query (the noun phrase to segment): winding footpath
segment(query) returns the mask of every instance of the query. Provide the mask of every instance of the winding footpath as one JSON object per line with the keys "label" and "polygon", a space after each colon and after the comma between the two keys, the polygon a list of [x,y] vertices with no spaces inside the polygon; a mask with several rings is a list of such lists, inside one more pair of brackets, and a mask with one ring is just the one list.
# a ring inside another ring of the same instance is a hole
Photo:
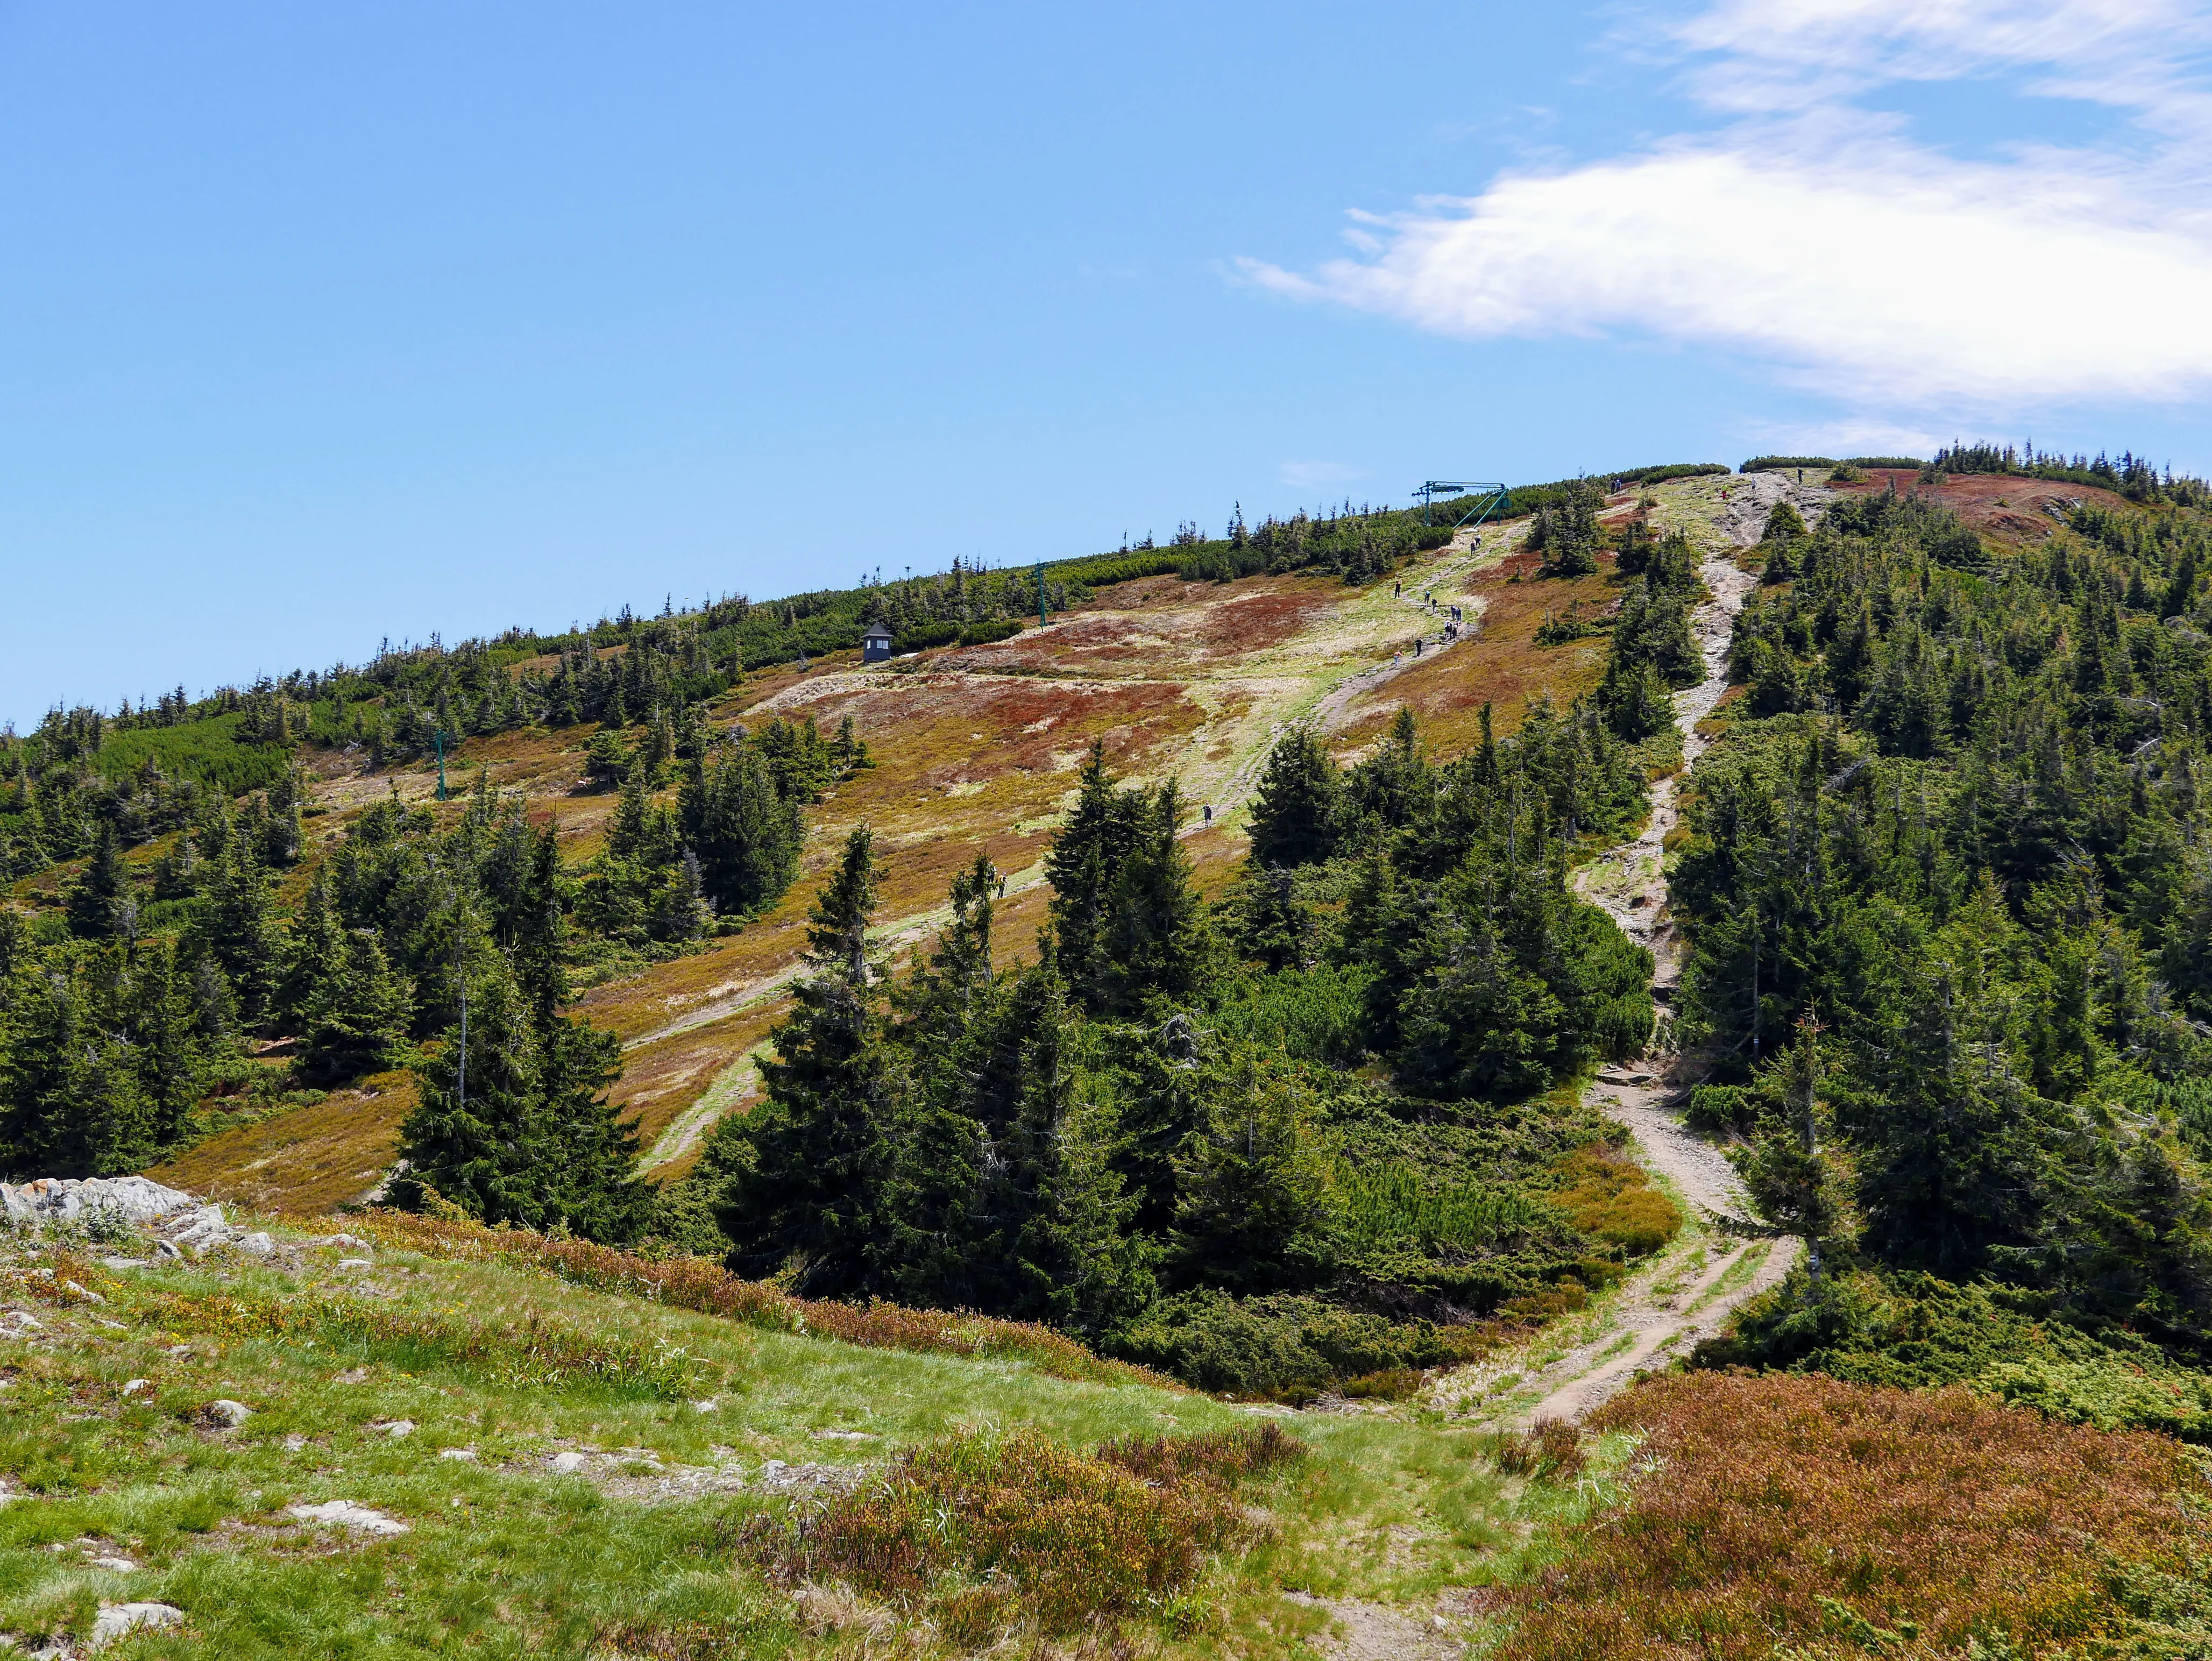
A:
{"label": "winding footpath", "polygon": [[[1735,1307],[1779,1282],[1796,1258],[1796,1241],[1741,1240],[1701,1222],[1707,1215],[1744,1215],[1741,1184],[1720,1149],[1687,1130],[1680,1110],[1689,1085],[1678,1056],[1656,1052],[1637,1065],[1606,1070],[1592,1087],[1594,1101],[1631,1133],[1644,1163],[1669,1186],[1692,1217],[1680,1236],[1589,1313],[1547,1331],[1516,1352],[1447,1380],[1448,1395],[1464,1403],[1487,1397],[1483,1410],[1518,1425],[1586,1415],[1644,1371],[1678,1357],[1721,1331]],[[1577,892],[1605,909],[1655,960],[1653,993],[1662,1016],[1671,1017],[1681,974],[1685,945],[1668,916],[1665,840],[1680,821],[1679,790],[1707,743],[1697,730],[1728,688],[1726,658],[1734,621],[1758,581],[1736,563],[1735,554],[1756,543],[1774,505],[1789,500],[1811,519],[1825,504],[1826,492],[1795,488],[1778,474],[1757,474],[1734,482],[1720,505],[1717,543],[1708,545],[1699,573],[1711,597],[1692,618],[1706,668],[1705,679],[1674,699],[1685,765],[1652,786],[1649,819],[1638,837],[1611,849],[1577,873]]]}

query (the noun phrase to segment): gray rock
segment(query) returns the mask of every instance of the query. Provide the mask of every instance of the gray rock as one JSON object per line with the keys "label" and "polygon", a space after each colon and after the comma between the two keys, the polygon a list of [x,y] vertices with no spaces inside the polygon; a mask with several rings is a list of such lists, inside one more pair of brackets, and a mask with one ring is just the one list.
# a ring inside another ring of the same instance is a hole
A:
{"label": "gray rock", "polygon": [[133,1602],[117,1604],[103,1603],[98,1609],[87,1648],[97,1651],[132,1633],[143,1630],[167,1628],[181,1625],[185,1618],[184,1611],[173,1605],[155,1602]]}
{"label": "gray rock", "polygon": [[319,1505],[295,1505],[288,1508],[289,1515],[318,1526],[343,1528],[356,1532],[377,1536],[396,1536],[410,1531],[410,1526],[379,1511],[344,1500],[336,1500]]}
{"label": "gray rock", "polygon": [[171,1240],[187,1253],[196,1257],[209,1249],[228,1242],[237,1233],[227,1222],[220,1205],[210,1203],[198,1209],[167,1231]]}
{"label": "gray rock", "polygon": [[92,1567],[118,1573],[132,1573],[137,1571],[139,1566],[133,1561],[121,1556],[102,1555],[91,1557],[88,1561]]}
{"label": "gray rock", "polygon": [[237,1250],[262,1257],[273,1256],[278,1249],[272,1237],[264,1231],[255,1231],[240,1236],[234,1242]]}
{"label": "gray rock", "polygon": [[198,1203],[190,1195],[138,1176],[108,1179],[43,1179],[20,1185],[0,1184],[0,1214],[12,1220],[35,1224],[79,1221],[100,1213],[112,1214],[134,1225],[152,1222],[195,1206]]}
{"label": "gray rock", "polygon": [[552,1455],[548,1462],[549,1469],[558,1474],[574,1474],[583,1470],[587,1463],[586,1455],[574,1451],[565,1451]]}
{"label": "gray rock", "polygon": [[210,1403],[204,1410],[204,1415],[210,1424],[228,1428],[235,1428],[242,1425],[251,1415],[252,1410],[240,1402],[227,1398],[219,1398]]}
{"label": "gray rock", "polygon": [[374,1422],[368,1428],[378,1431],[393,1440],[402,1439],[412,1434],[416,1427],[414,1421],[404,1419]]}

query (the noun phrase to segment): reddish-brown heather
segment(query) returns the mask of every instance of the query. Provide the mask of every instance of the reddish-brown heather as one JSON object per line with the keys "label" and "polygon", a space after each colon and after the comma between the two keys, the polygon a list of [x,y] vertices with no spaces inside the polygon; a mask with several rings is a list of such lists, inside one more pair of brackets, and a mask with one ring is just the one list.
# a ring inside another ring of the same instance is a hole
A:
{"label": "reddish-brown heather", "polygon": [[2152,1633],[2130,1608],[2130,1589],[2160,1573],[2189,1574],[2211,1546],[2201,1473],[2179,1444],[2158,1435],[2075,1428],[1958,1391],[1926,1392],[1849,1385],[1820,1376],[1696,1373],[1651,1380],[1601,1411],[1597,1428],[1642,1431],[1628,1501],[1572,1532],[1563,1563],[1498,1600],[1520,1615],[1500,1661],[1617,1661],[1626,1657],[1756,1661],[1782,1652],[1914,1657],[1962,1654],[1974,1640],[1987,1652],[2033,1657],[2124,1652]]}

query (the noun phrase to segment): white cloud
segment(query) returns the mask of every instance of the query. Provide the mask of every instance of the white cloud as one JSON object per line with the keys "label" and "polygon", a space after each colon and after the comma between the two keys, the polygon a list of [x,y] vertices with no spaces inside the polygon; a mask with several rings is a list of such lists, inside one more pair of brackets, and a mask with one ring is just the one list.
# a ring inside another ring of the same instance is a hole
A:
{"label": "white cloud", "polygon": [[2008,69],[2043,68],[2053,73],[2042,89],[2139,104],[2169,78],[2157,73],[2177,52],[2208,39],[2203,9],[2180,0],[1723,0],[1667,32],[1690,51],[1720,55],[1692,72],[1692,88],[1720,107],[1758,111],[1795,109],[1895,81],[1947,81]]}
{"label": "white cloud", "polygon": [[[1700,96],[1745,116],[1717,131],[1574,168],[1504,174],[1478,197],[1434,197],[1399,215],[1355,215],[1349,239],[1358,255],[1302,274],[1246,259],[1243,274],[1277,292],[1352,306],[1457,337],[1626,333],[1726,349],[1771,364],[1785,375],[1863,403],[1966,415],[2063,400],[2185,399],[2212,382],[2212,221],[2191,183],[2212,172],[2212,120],[2195,121],[2200,94],[2178,52],[2212,33],[2207,6],[2170,0],[1723,0],[1674,29],[1683,46],[1710,56],[1691,71]],[[1909,142],[1894,122],[1844,107],[1838,100],[1887,81],[1937,79],[2008,67],[2051,68],[2042,88],[2125,103],[2166,132],[2155,155],[2047,147],[1974,164]]]}

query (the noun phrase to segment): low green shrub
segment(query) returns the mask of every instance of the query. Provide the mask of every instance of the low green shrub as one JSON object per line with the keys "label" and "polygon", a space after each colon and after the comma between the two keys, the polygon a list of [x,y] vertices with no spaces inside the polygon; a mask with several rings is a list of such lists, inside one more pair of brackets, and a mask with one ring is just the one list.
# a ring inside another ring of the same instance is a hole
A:
{"label": "low green shrub", "polygon": [[1310,1296],[1286,1294],[1240,1299],[1211,1289],[1198,1289],[1164,1300],[1104,1343],[1109,1352],[1176,1376],[1203,1390],[1247,1398],[1306,1402],[1337,1381],[1391,1370],[1431,1368],[1454,1360],[1458,1352],[1444,1331],[1430,1322],[1395,1323],[1377,1315],[1344,1308]]}
{"label": "low green shrub", "polygon": [[2212,1377],[2179,1366],[2147,1339],[2117,1329],[2091,1332],[2056,1314],[2049,1296],[1990,1281],[1960,1285],[1923,1273],[1865,1270],[1826,1276],[1815,1294],[1801,1268],[1774,1289],[1742,1306],[1732,1333],[1698,1347],[1692,1364],[1824,1373],[1855,1384],[1929,1388],[1960,1384],[1978,1394],[2036,1408],[2056,1420],[2106,1429],[2154,1428],[2196,1442],[2212,1443]]}

